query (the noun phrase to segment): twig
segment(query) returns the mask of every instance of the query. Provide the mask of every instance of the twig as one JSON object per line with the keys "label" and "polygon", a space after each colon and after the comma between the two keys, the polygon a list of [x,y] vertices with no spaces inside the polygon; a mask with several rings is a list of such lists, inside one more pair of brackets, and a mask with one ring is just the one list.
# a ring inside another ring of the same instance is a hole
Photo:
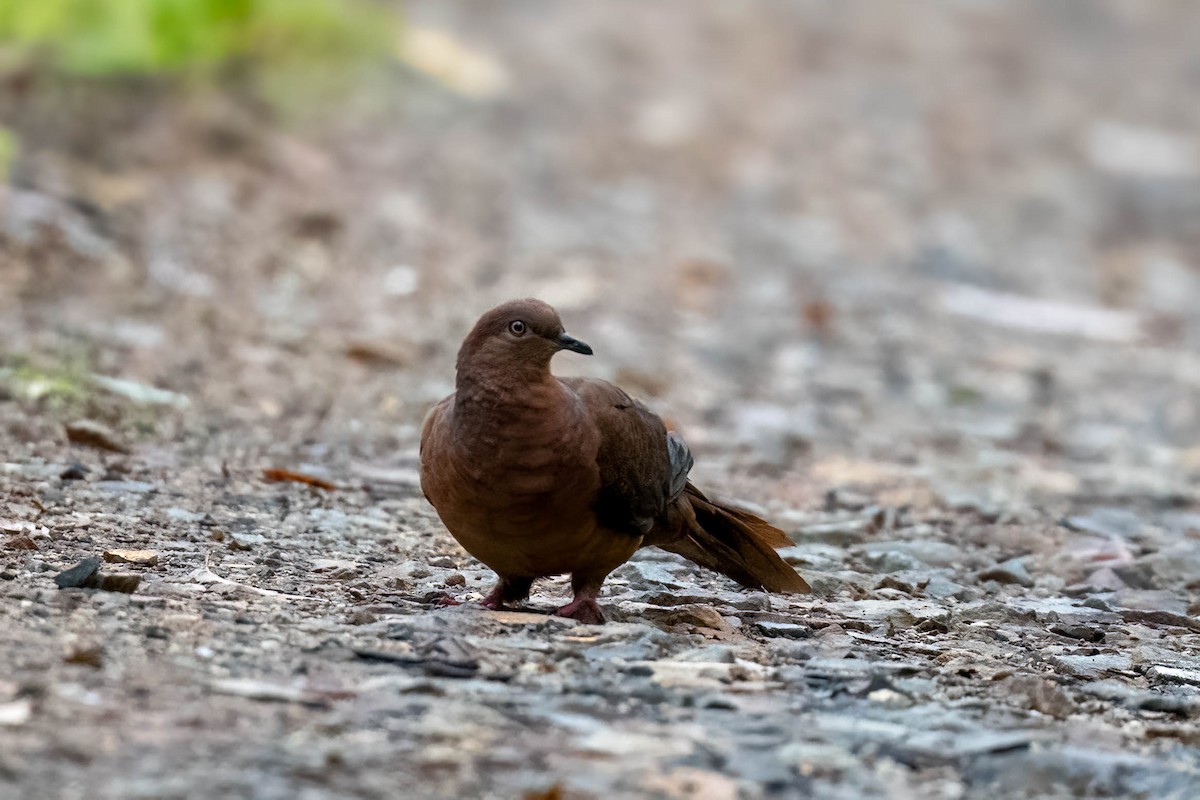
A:
{"label": "twig", "polygon": [[263,596],[274,597],[292,600],[308,600],[312,598],[284,593],[252,586],[219,576],[210,569],[210,556],[206,554],[204,572],[202,576],[204,580],[197,578],[197,582],[208,583],[218,583],[242,588]]}

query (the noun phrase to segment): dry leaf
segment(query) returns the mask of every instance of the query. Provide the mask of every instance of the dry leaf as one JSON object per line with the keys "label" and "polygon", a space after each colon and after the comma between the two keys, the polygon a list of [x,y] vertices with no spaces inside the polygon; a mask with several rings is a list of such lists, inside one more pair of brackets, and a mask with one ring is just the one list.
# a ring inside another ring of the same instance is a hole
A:
{"label": "dry leaf", "polygon": [[524,800],[563,800],[564,796],[564,791],[561,785],[557,783],[544,790],[540,791],[525,792]]}
{"label": "dry leaf", "polygon": [[70,664],[88,666],[98,669],[103,666],[103,648],[98,645],[84,645],[72,648],[64,657],[64,662]]}
{"label": "dry leaf", "polygon": [[367,366],[378,368],[395,368],[409,366],[414,360],[411,348],[405,349],[391,345],[365,341],[352,343],[348,345],[345,352],[348,357]]}
{"label": "dry leaf", "polygon": [[801,310],[805,321],[810,329],[819,336],[825,337],[831,335],[835,310],[833,305],[827,300],[818,298],[804,303]]}
{"label": "dry leaf", "polygon": [[331,491],[338,489],[337,485],[329,481],[310,475],[280,468],[269,468],[263,470],[263,478],[270,482],[296,482]]}
{"label": "dry leaf", "polygon": [[65,424],[65,428],[68,439],[72,443],[120,453],[128,454],[130,450],[127,446],[120,442],[115,433],[104,425],[90,420],[81,420]]}

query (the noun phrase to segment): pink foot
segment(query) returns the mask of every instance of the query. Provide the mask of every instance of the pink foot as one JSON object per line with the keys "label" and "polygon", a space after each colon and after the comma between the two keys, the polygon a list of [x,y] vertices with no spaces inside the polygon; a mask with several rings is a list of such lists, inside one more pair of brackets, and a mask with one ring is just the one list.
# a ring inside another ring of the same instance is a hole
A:
{"label": "pink foot", "polygon": [[497,587],[486,597],[481,601],[481,605],[492,610],[506,610],[506,606],[502,598],[500,587]]}
{"label": "pink foot", "polygon": [[606,619],[601,608],[594,597],[584,595],[578,596],[570,603],[558,609],[555,615],[574,619],[585,624],[604,624]]}
{"label": "pink foot", "polygon": [[462,603],[451,596],[447,594],[436,599],[435,603],[436,605],[445,607],[462,605]]}
{"label": "pink foot", "polygon": [[507,610],[510,603],[520,603],[528,596],[532,582],[530,578],[500,578],[493,590],[480,602],[483,607],[494,610]]}

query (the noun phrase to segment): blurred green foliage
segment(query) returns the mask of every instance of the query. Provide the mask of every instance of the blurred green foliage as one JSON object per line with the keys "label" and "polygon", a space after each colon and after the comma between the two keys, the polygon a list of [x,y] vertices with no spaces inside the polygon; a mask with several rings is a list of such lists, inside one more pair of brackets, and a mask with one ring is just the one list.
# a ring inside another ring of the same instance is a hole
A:
{"label": "blurred green foliage", "polygon": [[90,393],[86,378],[88,371],[87,355],[72,352],[47,363],[36,362],[28,357],[20,355],[4,356],[0,363],[0,389],[20,400],[40,404],[52,410],[78,410]]}
{"label": "blurred green foliage", "polygon": [[278,66],[289,62],[311,66],[316,62],[348,62],[382,55],[390,50],[398,23],[392,10],[369,0],[0,0],[0,41],[15,45],[21,52],[45,54],[58,69],[71,74],[98,76],[120,74],[205,73],[232,61]]}
{"label": "blurred green foliage", "polygon": [[0,181],[6,180],[8,175],[10,165],[16,157],[18,148],[18,141],[16,135],[8,128],[0,126]]}

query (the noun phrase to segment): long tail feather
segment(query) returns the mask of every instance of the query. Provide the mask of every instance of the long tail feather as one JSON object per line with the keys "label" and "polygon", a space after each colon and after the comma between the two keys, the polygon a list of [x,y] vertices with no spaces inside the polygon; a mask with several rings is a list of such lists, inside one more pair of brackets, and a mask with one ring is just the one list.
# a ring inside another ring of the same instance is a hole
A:
{"label": "long tail feather", "polygon": [[748,511],[720,504],[708,499],[689,482],[677,502],[681,529],[670,539],[655,543],[662,548],[680,555],[703,567],[722,573],[746,587],[784,593],[806,593],[811,591],[809,584],[775,552],[776,548],[792,544],[785,533]]}

